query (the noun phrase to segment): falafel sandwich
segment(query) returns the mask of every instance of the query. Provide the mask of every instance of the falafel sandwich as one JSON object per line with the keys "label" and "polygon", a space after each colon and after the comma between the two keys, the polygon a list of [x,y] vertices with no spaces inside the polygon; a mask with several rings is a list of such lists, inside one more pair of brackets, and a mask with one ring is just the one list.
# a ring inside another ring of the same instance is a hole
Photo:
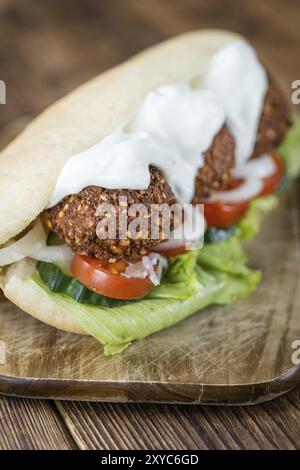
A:
{"label": "falafel sandwich", "polygon": [[132,342],[171,326],[211,304],[228,304],[252,294],[261,280],[261,272],[248,268],[241,242],[254,236],[264,212],[274,207],[287,175],[295,175],[300,165],[295,154],[300,146],[300,123],[292,122],[287,101],[271,71],[265,69],[251,45],[238,35],[224,31],[209,30],[185,34],[153,47],[85,84],[51,107],[29,125],[22,134],[0,154],[0,283],[5,296],[27,313],[52,326],[69,332],[92,335],[103,344],[105,355],[119,353]]}

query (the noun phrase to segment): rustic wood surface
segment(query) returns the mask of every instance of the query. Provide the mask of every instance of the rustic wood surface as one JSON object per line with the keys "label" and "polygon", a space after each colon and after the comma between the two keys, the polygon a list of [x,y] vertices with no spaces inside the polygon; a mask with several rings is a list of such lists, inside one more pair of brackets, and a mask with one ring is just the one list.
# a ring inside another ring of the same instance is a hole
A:
{"label": "rustic wood surface", "polygon": [[251,404],[272,399],[292,389],[300,380],[300,367],[292,363],[292,343],[300,337],[300,217],[299,202],[300,188],[295,184],[295,189],[284,196],[279,207],[266,216],[260,234],[247,247],[249,259],[253,267],[260,269],[263,274],[263,280],[256,292],[248,298],[229,306],[211,307],[171,328],[136,342],[121,354],[108,358],[104,357],[102,347],[94,338],[63,333],[40,322],[24,313],[3,297],[0,306],[0,323],[1,339],[6,345],[6,363],[0,366],[0,392],[16,396],[64,399],[74,399],[122,402],[139,402],[211,404]]}
{"label": "rustic wood surface", "polygon": [[[1,1],[0,8],[0,78],[7,83],[8,103],[0,108],[0,127],[5,128],[5,134],[14,132],[27,116],[34,116],[50,103],[84,80],[115,64],[146,46],[170,36],[194,28],[219,27],[237,30],[247,36],[255,45],[264,59],[282,78],[282,82],[287,90],[292,80],[299,79],[300,7],[298,0],[238,1],[162,0],[86,0],[82,2],[51,0],[22,0],[7,2]],[[39,401],[4,398],[0,399],[0,448],[133,448],[299,448],[300,416],[299,389],[273,402],[249,408],[236,408],[152,405],[118,405]]]}

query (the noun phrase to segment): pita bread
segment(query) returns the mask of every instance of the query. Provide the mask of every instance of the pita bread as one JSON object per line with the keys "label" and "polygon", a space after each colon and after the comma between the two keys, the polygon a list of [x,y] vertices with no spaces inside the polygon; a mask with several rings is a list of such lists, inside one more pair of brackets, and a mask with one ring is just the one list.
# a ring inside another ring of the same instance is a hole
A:
{"label": "pita bread", "polygon": [[47,291],[39,287],[32,279],[32,275],[35,269],[36,262],[27,258],[10,266],[6,272],[5,276],[0,277],[0,286],[3,290],[5,297],[30,315],[43,322],[58,329],[68,332],[79,334],[86,334],[73,316],[71,306],[59,303],[59,296],[53,295],[48,295]]}
{"label": "pita bread", "polygon": [[66,160],[74,154],[84,150],[97,143],[125,123],[141,104],[146,94],[161,85],[199,78],[207,66],[211,56],[217,49],[238,37],[232,33],[210,30],[185,34],[153,47],[138,55],[127,62],[104,73],[79,88],[52,106],[31,123],[20,136],[9,145],[0,155],[0,246],[27,227],[49,203],[59,174]]}
{"label": "pita bread", "polygon": [[[121,126],[135,113],[143,101],[146,94],[161,85],[186,81],[201,83],[201,77],[206,69],[213,53],[221,47],[241,37],[236,34],[217,30],[205,30],[184,34],[148,49],[126,62],[104,73],[85,84],[52,106],[31,123],[0,155],[0,245],[5,243],[26,228],[47,206],[51,198],[59,174],[66,160],[74,154],[92,146]],[[62,306],[57,299],[60,296],[50,296],[33,282],[29,282],[34,269],[35,263],[28,258],[1,271],[0,284],[6,297],[22,309],[43,322],[69,332],[84,334],[83,330],[73,317],[71,306]]]}

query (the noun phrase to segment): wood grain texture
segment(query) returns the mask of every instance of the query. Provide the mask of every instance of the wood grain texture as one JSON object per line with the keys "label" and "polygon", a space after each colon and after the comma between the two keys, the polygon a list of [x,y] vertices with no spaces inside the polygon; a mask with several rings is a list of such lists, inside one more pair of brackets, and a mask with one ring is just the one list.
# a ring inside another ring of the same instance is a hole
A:
{"label": "wood grain texture", "polygon": [[23,400],[18,400],[10,398],[2,398],[0,401],[0,450],[19,449],[33,450],[36,449],[60,449],[65,450],[77,448],[72,438],[66,428],[60,416],[52,403],[45,401]]}
{"label": "wood grain texture", "polygon": [[[69,0],[1,0],[0,8],[0,78],[6,81],[8,89],[8,104],[0,107],[0,128],[6,128],[13,136],[16,127],[22,127],[22,122],[14,124],[16,119],[35,115],[52,102],[83,81],[115,64],[141,49],[170,36],[195,28],[214,27],[233,29],[243,34],[253,42],[260,54],[278,76],[288,91],[292,80],[300,79],[300,71],[298,58],[300,41],[299,35],[300,11],[299,0],[271,0],[267,2],[243,0],[186,0],[182,2],[175,0],[89,0],[80,3]],[[286,396],[270,403],[249,408],[208,408],[193,406],[120,405],[60,403],[60,410],[79,448],[125,448],[129,447],[152,448],[168,447],[175,444],[180,448],[299,448],[300,399],[300,388]],[[9,398],[0,398],[2,412],[0,422],[0,443],[7,448],[60,448],[62,439],[59,431],[53,432],[58,435],[49,440],[49,422],[57,417],[52,407],[33,400],[22,401]],[[31,433],[21,421],[39,422],[39,427]],[[134,425],[129,430],[126,415],[127,411]],[[163,431],[167,422],[172,434]],[[112,422],[104,421],[107,415],[112,416]],[[47,406],[46,419],[41,407]],[[11,422],[4,421],[5,416],[11,416]],[[14,412],[15,407],[19,404],[19,414]],[[118,430],[124,425],[125,435]],[[92,426],[93,433],[89,432],[88,426]]]}
{"label": "wood grain texture", "polygon": [[284,196],[278,208],[266,216],[260,233],[247,247],[250,264],[263,272],[263,280],[256,293],[244,300],[228,306],[210,307],[175,326],[137,342],[121,354],[108,358],[104,357],[101,345],[92,338],[63,333],[48,326],[26,315],[4,298],[0,305],[0,318],[1,338],[7,347],[6,363],[0,366],[0,392],[20,396],[83,400],[229,404],[250,404],[272,399],[294,387],[300,379],[300,368],[292,363],[292,342],[300,337],[300,218],[299,203],[300,185],[295,185],[295,189]]}
{"label": "wood grain texture", "polygon": [[0,56],[0,78],[6,81],[8,98],[6,106],[1,108],[0,119],[0,129],[10,121],[24,115],[35,115],[51,103],[84,81],[127,58],[131,55],[146,47],[176,34],[193,29],[204,28],[222,28],[234,30],[244,35],[251,40],[265,61],[282,80],[285,87],[290,87],[291,81],[299,78],[299,62],[295,59],[299,52],[299,0],[269,0],[265,3],[258,0],[212,0],[208,2],[201,0],[186,0],[182,3],[175,0],[88,0],[84,2],[75,2],[71,0],[27,0],[17,1],[13,0],[0,5],[0,35],[1,39]]}
{"label": "wood grain texture", "polygon": [[246,449],[253,450],[262,449],[266,450],[281,449],[300,449],[300,418],[299,389],[286,397],[282,397],[274,402],[249,408],[235,407],[206,407],[174,405],[121,405],[65,402],[56,402],[59,411],[71,433],[74,440],[80,449],[186,449],[190,450],[199,449]]}
{"label": "wood grain texture", "polygon": [[[57,413],[48,401],[18,400],[10,398],[1,398],[0,403],[0,449],[67,449],[76,447],[80,449],[125,449],[248,449],[300,449],[300,407],[299,402],[300,388],[291,393],[273,402],[249,408],[235,407],[208,407],[168,405],[127,405],[68,402],[56,402]],[[58,412],[66,427],[59,424]],[[69,429],[69,436],[64,435],[65,429]]]}

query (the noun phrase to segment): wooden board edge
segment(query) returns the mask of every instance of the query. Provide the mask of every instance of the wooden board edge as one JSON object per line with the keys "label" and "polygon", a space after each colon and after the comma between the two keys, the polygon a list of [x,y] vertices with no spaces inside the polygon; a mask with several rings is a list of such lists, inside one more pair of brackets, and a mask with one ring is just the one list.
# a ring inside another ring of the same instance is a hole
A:
{"label": "wooden board edge", "polygon": [[226,405],[231,406],[240,405],[247,406],[269,401],[289,392],[300,382],[300,366],[296,366],[270,381],[237,385],[186,384],[174,383],[139,382],[82,381],[59,379],[43,379],[0,376],[0,394],[23,398],[30,398],[81,401],[132,403],[155,403],[178,404],[213,405]]}

